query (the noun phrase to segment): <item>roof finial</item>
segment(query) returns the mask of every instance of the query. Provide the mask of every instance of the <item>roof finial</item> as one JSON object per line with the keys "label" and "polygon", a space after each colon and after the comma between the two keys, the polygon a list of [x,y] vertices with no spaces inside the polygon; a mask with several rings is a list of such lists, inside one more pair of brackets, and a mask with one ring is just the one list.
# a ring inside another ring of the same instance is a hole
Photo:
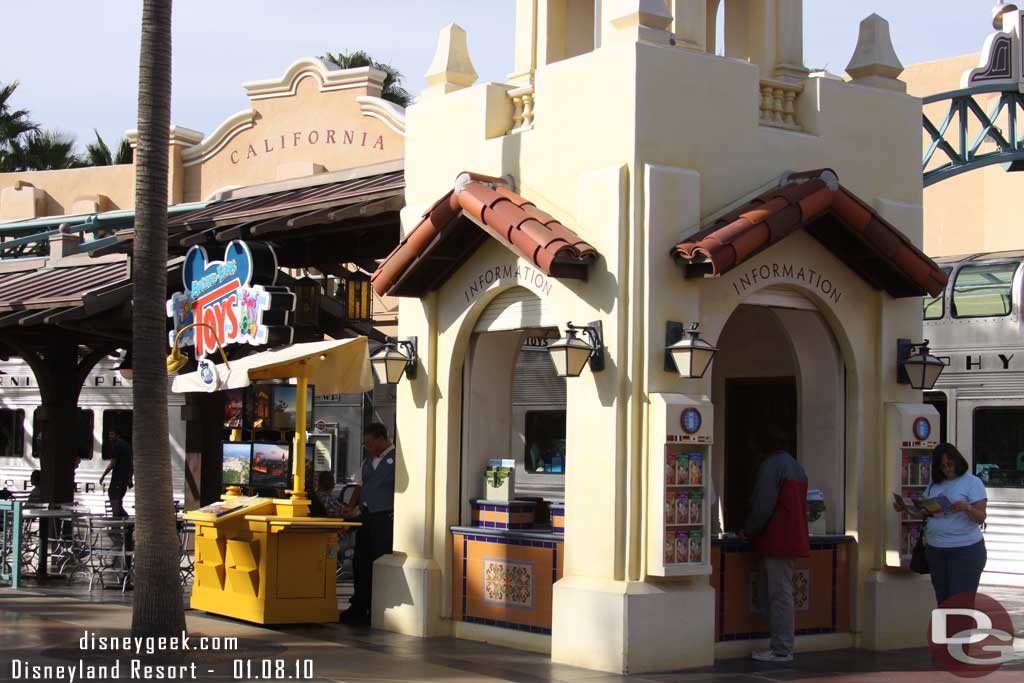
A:
{"label": "roof finial", "polygon": [[428,86],[423,92],[424,96],[433,95],[441,95],[470,86],[476,81],[478,76],[473,66],[468,49],[466,31],[456,24],[452,23],[441,29],[434,58],[425,76]]}
{"label": "roof finial", "polygon": [[906,92],[906,84],[898,79],[904,68],[898,57],[892,44],[889,23],[877,14],[872,14],[861,22],[858,42],[854,54],[846,68],[854,83],[870,87]]}

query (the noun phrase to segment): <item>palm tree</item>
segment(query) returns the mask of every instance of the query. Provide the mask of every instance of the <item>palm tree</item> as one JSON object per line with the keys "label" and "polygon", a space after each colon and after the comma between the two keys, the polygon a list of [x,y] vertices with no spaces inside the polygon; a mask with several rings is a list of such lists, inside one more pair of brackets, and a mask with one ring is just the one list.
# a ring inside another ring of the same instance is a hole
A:
{"label": "palm tree", "polygon": [[6,170],[13,171],[44,170],[53,170],[79,167],[83,165],[83,160],[74,151],[75,139],[72,134],[57,130],[46,130],[36,129],[10,141],[6,159]]}
{"label": "palm tree", "polygon": [[133,318],[132,340],[134,375],[133,390],[133,433],[136,497],[135,591],[133,601],[132,636],[172,636],[186,629],[179,574],[179,544],[176,531],[168,432],[166,352],[167,224],[168,156],[171,92],[171,0],[143,0],[137,126],[139,133],[136,163],[136,217],[133,250]]}
{"label": "palm tree", "polygon": [[84,163],[89,166],[103,166],[129,164],[133,163],[133,153],[127,137],[122,137],[119,143],[116,155],[113,154],[98,132],[95,128],[96,142],[87,145]]}
{"label": "palm tree", "polygon": [[9,101],[19,85],[18,80],[7,84],[0,84],[0,171],[14,170],[11,158],[11,145],[28,132],[38,131],[38,125],[30,119],[30,112],[24,109],[12,110]]}
{"label": "palm tree", "polygon": [[401,86],[404,76],[396,68],[386,63],[376,61],[364,51],[360,50],[335,53],[328,52],[319,58],[343,69],[371,66],[384,71],[386,75],[384,81],[382,91],[382,98],[404,107],[408,106],[412,96]]}

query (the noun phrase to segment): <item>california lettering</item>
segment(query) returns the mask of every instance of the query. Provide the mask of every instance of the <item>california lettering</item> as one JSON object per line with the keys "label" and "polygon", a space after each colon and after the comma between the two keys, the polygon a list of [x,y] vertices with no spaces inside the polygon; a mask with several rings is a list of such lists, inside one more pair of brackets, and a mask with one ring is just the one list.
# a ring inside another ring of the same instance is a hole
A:
{"label": "california lettering", "polygon": [[739,276],[732,284],[737,295],[741,295],[759,282],[771,280],[781,280],[800,281],[819,291],[826,298],[838,304],[843,294],[831,280],[823,276],[821,272],[809,267],[799,267],[789,264],[770,263],[758,266],[750,269],[748,273]]}
{"label": "california lettering", "polygon": [[486,291],[491,284],[513,280],[523,282],[546,295],[550,294],[552,285],[548,276],[541,271],[529,266],[508,264],[503,266],[496,266],[480,273],[464,292],[467,303],[472,301],[482,292]]}
{"label": "california lettering", "polygon": [[265,138],[261,141],[252,143],[231,151],[229,155],[231,163],[236,165],[241,161],[251,159],[280,150],[302,146],[329,145],[348,145],[368,148],[384,151],[384,139],[382,135],[372,135],[364,131],[325,129],[323,130],[295,131]]}

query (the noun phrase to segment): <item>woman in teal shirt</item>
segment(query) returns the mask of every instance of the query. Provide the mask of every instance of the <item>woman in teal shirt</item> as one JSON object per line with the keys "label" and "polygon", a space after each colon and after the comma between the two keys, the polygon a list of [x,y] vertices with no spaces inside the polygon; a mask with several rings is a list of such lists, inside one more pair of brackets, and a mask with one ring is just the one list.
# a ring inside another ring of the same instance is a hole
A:
{"label": "woman in teal shirt", "polygon": [[942,443],[932,452],[931,483],[925,493],[925,497],[936,498],[944,495],[950,502],[950,511],[930,515],[926,527],[926,553],[938,605],[958,593],[976,593],[988,557],[980,526],[986,519],[987,495],[982,481],[970,472],[965,458],[952,444]]}

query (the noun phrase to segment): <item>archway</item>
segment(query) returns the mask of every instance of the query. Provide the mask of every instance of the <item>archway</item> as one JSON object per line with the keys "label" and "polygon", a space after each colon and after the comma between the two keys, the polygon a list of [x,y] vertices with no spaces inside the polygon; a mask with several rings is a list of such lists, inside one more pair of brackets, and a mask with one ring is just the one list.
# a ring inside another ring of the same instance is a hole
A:
{"label": "archway", "polygon": [[712,399],[717,413],[714,481],[721,500],[723,529],[733,531],[743,528],[760,454],[757,445],[757,433],[771,425],[781,427],[790,437],[792,451],[807,472],[809,488],[823,492],[827,506],[823,522],[814,525],[818,532],[841,533],[845,530],[846,408],[846,371],[840,347],[829,325],[813,303],[793,289],[755,295],[733,311],[718,340],[719,351],[712,370]]}

